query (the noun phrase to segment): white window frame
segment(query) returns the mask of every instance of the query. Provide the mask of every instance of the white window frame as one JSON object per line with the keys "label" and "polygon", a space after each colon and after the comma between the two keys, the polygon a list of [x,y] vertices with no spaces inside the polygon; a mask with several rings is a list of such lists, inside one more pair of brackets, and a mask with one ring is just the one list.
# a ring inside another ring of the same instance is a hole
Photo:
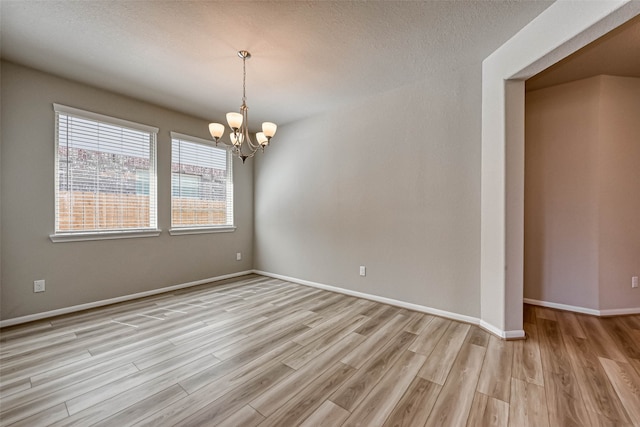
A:
{"label": "white window frame", "polygon": [[224,225],[181,226],[174,226],[173,223],[173,177],[171,184],[171,221],[172,225],[169,231],[170,235],[182,235],[231,232],[236,231],[235,218],[235,204],[234,191],[233,168],[233,161],[231,151],[224,145],[215,146],[213,141],[208,140],[176,132],[170,132],[171,139],[172,153],[171,163],[173,166],[173,143],[174,139],[207,146],[214,148],[221,149],[226,151],[226,162],[227,170],[226,191],[227,197],[231,197],[231,212],[228,216],[228,224]]}
{"label": "white window frame", "polygon": [[[55,112],[55,153],[54,157],[55,163],[54,193],[55,197],[54,218],[56,222],[53,234],[49,235],[50,240],[55,243],[64,242],[119,239],[126,238],[155,237],[160,235],[161,231],[157,226],[157,138],[158,128],[96,113],[54,103],[53,108]],[[78,117],[84,119],[150,133],[151,137],[151,145],[149,191],[150,226],[129,230],[125,229],[101,230],[57,231],[57,226],[59,203],[58,197],[59,187],[59,151],[58,118],[59,114]]]}

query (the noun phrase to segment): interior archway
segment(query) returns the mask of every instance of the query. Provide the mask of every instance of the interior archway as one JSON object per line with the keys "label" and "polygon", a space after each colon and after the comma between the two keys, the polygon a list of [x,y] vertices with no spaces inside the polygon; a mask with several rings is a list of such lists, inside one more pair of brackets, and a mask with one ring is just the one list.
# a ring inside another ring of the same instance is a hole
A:
{"label": "interior archway", "polygon": [[522,316],[523,294],[524,238],[524,81],[559,61],[636,16],[640,14],[640,2],[629,0],[604,2],[556,2],[486,59],[483,63],[482,131],[481,236],[481,326],[505,338],[520,338],[524,336]]}

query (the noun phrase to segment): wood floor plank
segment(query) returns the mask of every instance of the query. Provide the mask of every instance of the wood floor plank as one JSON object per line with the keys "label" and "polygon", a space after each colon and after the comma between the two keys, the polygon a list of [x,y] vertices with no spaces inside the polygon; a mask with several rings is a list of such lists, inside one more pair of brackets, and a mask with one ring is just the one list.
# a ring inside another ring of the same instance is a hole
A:
{"label": "wood floor plank", "polygon": [[590,419],[583,401],[575,378],[572,372],[564,373],[557,373],[551,372],[544,370],[546,396],[550,422],[551,426],[582,427],[590,425]]}
{"label": "wood floor plank", "polygon": [[295,398],[291,399],[259,425],[262,427],[277,427],[298,425],[308,418],[327,398],[334,391],[355,372],[355,368],[341,362],[338,362],[300,392]]}
{"label": "wood floor plank", "polygon": [[556,315],[557,311],[555,310],[543,307],[539,306],[535,307],[535,316],[537,320],[544,319],[553,321],[557,321],[557,319]]}
{"label": "wood floor plank", "polygon": [[454,363],[456,356],[464,342],[471,325],[455,322],[450,324],[447,330],[431,353],[428,357],[426,362],[418,374],[422,378],[443,385]]}
{"label": "wood floor plank", "polygon": [[28,390],[32,387],[31,382],[29,378],[17,378],[12,381],[6,382],[0,385],[0,399],[3,399],[12,394],[27,390]]}
{"label": "wood floor plank", "polygon": [[451,321],[440,317],[434,317],[432,320],[418,336],[413,344],[408,350],[427,356],[429,356],[451,323]]}
{"label": "wood floor plank", "polygon": [[409,321],[403,330],[417,335],[421,333],[433,319],[435,317],[430,315],[418,312],[412,313]]}
{"label": "wood floor plank", "polygon": [[512,378],[511,385],[511,395],[514,396],[510,404],[509,411],[509,426],[514,427],[549,427],[549,418],[546,395],[544,387],[533,383],[514,378]]}
{"label": "wood floor plank", "polygon": [[537,327],[540,353],[543,370],[546,371],[561,374],[571,374],[571,363],[568,356],[558,322],[549,320],[544,318],[538,317]]}
{"label": "wood floor plank", "polygon": [[[70,417],[58,423],[55,427],[60,427],[74,425],[93,425],[104,420],[111,414],[115,414],[121,419],[140,420],[187,395],[177,382],[191,375],[201,372],[207,368],[220,362],[211,356],[206,356],[173,369],[164,375],[156,377],[139,385],[121,388],[119,393],[106,393],[110,397],[99,400],[95,399],[81,399],[82,407],[75,399],[66,402]],[[154,406],[153,396],[159,401],[164,401],[164,405]],[[86,400],[91,401],[87,406]]]}
{"label": "wood floor plank", "polygon": [[510,341],[505,341],[491,335],[487,349],[481,373],[476,390],[488,396],[504,401],[503,402],[509,403],[511,384],[512,368],[514,343]]}
{"label": "wood floor plank", "polygon": [[344,421],[348,418],[350,412],[328,400],[325,400],[323,404],[314,411],[299,427],[333,427],[342,425]]}
{"label": "wood floor plank", "polygon": [[201,389],[209,390],[210,398],[218,394],[220,390],[231,388],[247,380],[261,371],[281,362],[281,360],[301,347],[296,343],[290,341],[274,347],[267,351],[266,349],[257,351],[250,350],[234,358],[225,361],[204,371],[200,374],[193,375],[179,382],[182,387],[190,394],[192,394]]}
{"label": "wood floor plank", "polygon": [[477,391],[475,395],[467,422],[467,427],[490,427],[494,426],[499,427],[508,427],[509,409],[509,404],[502,400],[491,397]]}
{"label": "wood floor plank", "polygon": [[64,402],[51,407],[10,425],[13,427],[31,427],[48,426],[57,421],[62,420],[68,417],[68,413]]}
{"label": "wood floor plank", "polygon": [[464,343],[472,344],[480,346],[487,347],[489,342],[490,334],[477,326],[471,326]]}
{"label": "wood floor plank", "polygon": [[425,427],[438,427],[446,425],[456,426],[465,425],[472,404],[486,349],[472,344],[464,344],[459,353],[426,423]]}
{"label": "wood floor plank", "polygon": [[575,314],[570,312],[562,311],[556,311],[556,317],[558,320],[561,332],[563,334],[566,336],[572,336],[580,338],[586,339],[586,336]]}
{"label": "wood floor plank", "polygon": [[348,380],[329,398],[335,403],[351,412],[360,404],[381,379],[396,363],[403,353],[415,338],[415,335],[408,332],[401,332],[398,336],[394,337],[371,358]]}
{"label": "wood floor plank", "polygon": [[385,324],[392,318],[397,315],[399,310],[395,307],[389,306],[384,310],[372,317],[354,332],[367,336],[379,329],[380,326]]}
{"label": "wood floor plank", "polygon": [[265,417],[249,405],[245,405],[236,412],[229,417],[218,423],[216,427],[254,427],[258,425],[264,421]]}
{"label": "wood floor plank", "polygon": [[306,346],[324,335],[330,333],[338,327],[346,322],[348,322],[353,318],[359,315],[358,314],[349,310],[343,312],[338,315],[329,317],[326,321],[319,325],[311,328],[304,333],[294,338],[294,341],[301,345]]}
{"label": "wood floor plank", "polygon": [[348,320],[334,330],[322,336],[315,341],[305,346],[284,360],[283,362],[294,369],[298,369],[306,364],[311,360],[324,352],[328,348],[354,332],[352,332],[368,319],[366,316],[358,315]]}
{"label": "wood floor plank", "polygon": [[251,406],[259,411],[263,416],[267,417],[271,415],[288,401],[292,399],[300,390],[306,387],[325,371],[335,364],[346,354],[362,342],[365,338],[358,334],[353,333],[326,350],[320,355],[298,370],[257,398],[250,402]]}
{"label": "wood floor plank", "polygon": [[122,354],[103,354],[80,360],[73,363],[58,366],[43,372],[33,372],[30,378],[33,388],[48,383],[59,381],[63,383],[68,383],[68,380],[86,372],[93,372],[100,373],[107,370],[133,362],[136,358],[162,351],[165,349],[176,347],[172,344],[165,341],[161,341],[137,350]]}
{"label": "wood floor plank", "polygon": [[575,337],[568,337],[564,340],[574,368],[574,373],[580,390],[581,396],[587,409],[592,412],[599,414],[612,421],[621,424],[626,424],[630,423],[628,416],[620,400],[608,378],[606,373],[600,362],[598,356],[592,351],[588,340]]}
{"label": "wood floor plank", "polygon": [[623,323],[617,318],[606,318],[601,319],[601,323],[610,336],[614,339],[616,345],[622,352],[627,359],[640,359],[640,343],[636,338],[634,332],[624,327]]}
{"label": "wood floor plank", "polygon": [[407,324],[407,318],[402,315],[396,315],[374,333],[369,336],[361,345],[342,359],[343,363],[350,365],[357,369],[361,368],[366,362],[370,358],[376,353],[376,350],[382,347]]}
{"label": "wood floor plank", "polygon": [[613,337],[610,336],[599,319],[592,316],[581,315],[578,318],[581,325],[592,347],[597,354],[602,357],[622,362],[626,362],[627,361],[624,355],[616,343]]}
{"label": "wood floor plank", "polygon": [[134,423],[143,419],[162,408],[175,402],[187,396],[187,394],[179,385],[175,384],[167,388],[140,401],[132,405],[110,417],[106,418],[99,422],[91,425],[97,427],[123,426]]}
{"label": "wood floor plank", "polygon": [[351,427],[360,426],[382,426],[407,389],[426,360],[425,356],[409,351],[404,351],[398,360],[376,385],[363,401],[352,413],[342,426]]}
{"label": "wood floor plank", "polygon": [[233,415],[237,411],[270,387],[293,372],[292,369],[280,363],[276,363],[256,376],[232,389],[218,390],[217,397],[212,397],[210,388],[203,388],[153,414],[135,425],[153,426],[162,425],[179,425],[183,426],[194,425],[214,425]]}
{"label": "wood floor plank", "polygon": [[442,387],[438,384],[416,377],[412,382],[403,396],[385,422],[384,427],[401,427],[424,426],[440,392]]}
{"label": "wood floor plank", "polygon": [[537,320],[535,313],[535,307],[529,304],[524,304],[523,311],[523,323],[527,323],[534,324],[538,321]]}
{"label": "wood floor plank", "polygon": [[80,412],[92,406],[108,400],[115,396],[123,396],[123,390],[137,389],[144,384],[146,389],[149,383],[157,379],[163,380],[167,378],[173,379],[172,374],[177,371],[182,373],[185,365],[189,365],[190,372],[198,372],[209,367],[220,363],[220,361],[200,349],[196,349],[180,358],[179,363],[169,360],[144,370],[136,372],[132,374],[92,390],[92,393],[86,393],[67,400],[66,404],[70,415]]}
{"label": "wood floor plank", "polygon": [[4,426],[34,415],[51,407],[83,394],[136,372],[137,370],[133,364],[128,364],[92,378],[83,382],[59,389],[53,392],[37,398],[23,401],[15,401],[12,406],[5,405],[5,401],[3,401],[0,416],[0,426]]}
{"label": "wood floor plank", "polygon": [[518,340],[513,342],[514,350],[512,370],[512,377],[539,385],[544,387],[544,382],[542,370],[542,363],[540,353],[540,347],[536,324],[524,323],[526,335],[526,340]]}
{"label": "wood floor plank", "polygon": [[631,365],[601,357],[600,361],[607,375],[626,410],[633,425],[640,425],[640,376]]}

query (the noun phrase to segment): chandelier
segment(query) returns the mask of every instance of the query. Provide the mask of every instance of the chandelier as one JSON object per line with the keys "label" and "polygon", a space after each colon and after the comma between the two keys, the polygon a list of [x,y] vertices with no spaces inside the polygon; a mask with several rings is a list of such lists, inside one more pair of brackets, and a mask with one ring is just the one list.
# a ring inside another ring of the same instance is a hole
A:
{"label": "chandelier", "polygon": [[[246,60],[250,58],[251,54],[245,50],[240,50],[237,55],[243,60],[243,90],[242,103],[240,107],[240,113],[234,112],[227,113],[226,117],[228,124],[231,129],[230,138],[233,155],[240,158],[244,164],[246,159],[254,156],[258,149],[264,150],[276,132],[277,128],[276,124],[269,122],[262,123],[262,132],[256,132],[256,144],[251,140],[248,127],[248,108],[246,104]],[[224,133],[225,127],[219,123],[209,123],[209,130],[215,141],[216,146]]]}

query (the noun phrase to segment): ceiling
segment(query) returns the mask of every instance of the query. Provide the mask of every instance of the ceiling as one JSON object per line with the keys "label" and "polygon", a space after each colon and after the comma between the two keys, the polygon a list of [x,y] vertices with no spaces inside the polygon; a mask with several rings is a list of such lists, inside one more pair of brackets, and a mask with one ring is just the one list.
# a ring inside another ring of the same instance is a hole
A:
{"label": "ceiling", "polygon": [[258,122],[267,120],[282,124],[375,94],[455,70],[473,67],[479,69],[481,61],[552,3],[548,1],[379,1],[375,2],[319,1],[242,2],[236,1],[1,1],[1,54],[4,59],[207,119],[223,120],[223,113],[239,108],[242,85],[242,62],[236,55],[237,50],[248,49],[253,55],[247,62],[247,100],[251,120]]}
{"label": "ceiling", "polygon": [[527,80],[526,85],[527,90],[534,90],[602,74],[608,75],[640,78],[640,15],[639,15],[554,65]]}

